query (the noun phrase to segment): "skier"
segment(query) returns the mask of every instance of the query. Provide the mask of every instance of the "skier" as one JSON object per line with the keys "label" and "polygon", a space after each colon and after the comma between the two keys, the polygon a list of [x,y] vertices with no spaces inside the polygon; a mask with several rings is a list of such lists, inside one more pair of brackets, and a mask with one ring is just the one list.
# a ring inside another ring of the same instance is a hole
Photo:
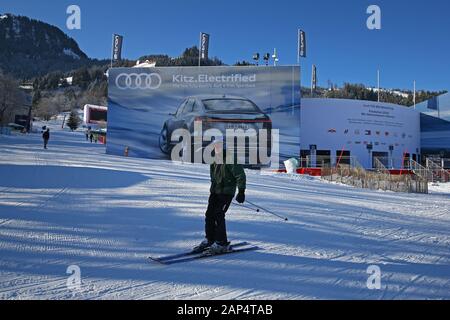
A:
{"label": "skier", "polygon": [[48,127],[47,129],[43,134],[42,136],[44,141],[44,149],[47,149],[48,142],[50,138],[50,130]]}
{"label": "skier", "polygon": [[90,134],[90,143],[93,143],[94,136],[92,132]]}
{"label": "skier", "polygon": [[[205,214],[205,228],[206,238],[198,246],[194,248],[193,252],[201,252],[206,251],[211,254],[219,254],[229,251],[230,245],[227,238],[225,216],[236,192],[236,188],[238,188],[238,194],[235,200],[241,204],[245,202],[246,176],[242,165],[238,164],[228,164],[224,161],[225,164],[220,164],[214,163],[210,165],[211,187],[207,210]],[[225,147],[223,139],[217,139],[213,142],[216,155],[219,155],[225,158],[224,153]]]}

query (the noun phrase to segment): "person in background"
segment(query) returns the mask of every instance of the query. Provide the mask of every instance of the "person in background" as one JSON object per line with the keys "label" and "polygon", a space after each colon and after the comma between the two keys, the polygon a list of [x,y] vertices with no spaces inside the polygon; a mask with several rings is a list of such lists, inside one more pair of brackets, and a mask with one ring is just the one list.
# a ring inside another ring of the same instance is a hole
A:
{"label": "person in background", "polygon": [[42,136],[44,141],[44,149],[47,149],[48,142],[50,138],[50,130],[48,127],[46,131],[45,130]]}
{"label": "person in background", "polygon": [[90,142],[93,143],[94,136],[92,132],[91,131],[89,136],[90,138]]}

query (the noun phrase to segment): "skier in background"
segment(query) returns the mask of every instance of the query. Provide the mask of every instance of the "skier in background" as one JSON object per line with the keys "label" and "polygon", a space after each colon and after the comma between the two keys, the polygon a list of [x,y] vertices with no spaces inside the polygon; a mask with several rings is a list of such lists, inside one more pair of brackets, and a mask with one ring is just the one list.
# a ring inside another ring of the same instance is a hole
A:
{"label": "skier in background", "polygon": [[50,138],[50,130],[48,127],[46,131],[45,130],[42,136],[44,141],[44,149],[47,149],[48,142]]}
{"label": "skier in background", "polygon": [[218,254],[226,252],[230,250],[230,244],[227,238],[225,215],[229,208],[236,193],[236,187],[238,190],[238,194],[235,200],[239,203],[245,203],[246,176],[242,165],[238,164],[226,164],[225,159],[225,145],[223,139],[217,139],[213,142],[216,155],[221,155],[224,159],[224,164],[220,164],[214,163],[210,165],[211,187],[207,210],[205,214],[205,228],[206,238],[201,244],[194,248],[194,252],[201,252],[206,251],[212,254]]}
{"label": "skier in background", "polygon": [[90,134],[90,143],[93,143],[94,136],[92,132]]}

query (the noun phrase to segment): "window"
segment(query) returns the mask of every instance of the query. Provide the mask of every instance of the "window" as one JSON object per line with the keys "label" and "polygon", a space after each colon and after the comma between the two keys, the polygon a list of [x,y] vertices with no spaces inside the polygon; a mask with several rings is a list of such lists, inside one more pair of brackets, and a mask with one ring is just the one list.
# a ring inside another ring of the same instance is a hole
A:
{"label": "window", "polygon": [[351,163],[351,155],[350,151],[344,151],[340,150],[342,151],[336,151],[336,164],[343,165],[350,165]]}
{"label": "window", "polygon": [[403,168],[409,168],[410,166],[410,157],[411,157],[410,153],[404,153],[403,156]]}
{"label": "window", "polygon": [[259,111],[255,104],[248,100],[238,99],[209,99],[207,100],[203,100],[204,105],[207,112],[230,112],[251,113],[259,113]]}
{"label": "window", "polygon": [[194,100],[193,108],[192,112],[197,113],[199,113],[201,110],[200,105]]}
{"label": "window", "polygon": [[90,109],[90,120],[93,121],[102,121],[106,122],[107,120],[107,112],[106,110],[94,109]]}
{"label": "window", "polygon": [[301,150],[300,156],[301,160],[300,162],[301,162],[300,166],[303,168],[310,167],[311,150]]}
{"label": "window", "polygon": [[331,164],[331,151],[329,150],[317,150],[316,153],[316,166],[319,167],[329,167]]}
{"label": "window", "polygon": [[178,117],[182,115],[183,111],[184,108],[187,102],[187,100],[183,102],[178,109],[176,115]]}
{"label": "window", "polygon": [[381,163],[385,168],[389,167],[389,154],[386,152],[378,152],[374,151],[373,153],[372,151],[372,166],[373,168],[377,168],[377,162],[375,159],[376,159],[380,162],[378,164]]}
{"label": "window", "polygon": [[193,111],[193,107],[195,102],[193,99],[189,99],[187,102],[183,111],[183,114],[191,113]]}

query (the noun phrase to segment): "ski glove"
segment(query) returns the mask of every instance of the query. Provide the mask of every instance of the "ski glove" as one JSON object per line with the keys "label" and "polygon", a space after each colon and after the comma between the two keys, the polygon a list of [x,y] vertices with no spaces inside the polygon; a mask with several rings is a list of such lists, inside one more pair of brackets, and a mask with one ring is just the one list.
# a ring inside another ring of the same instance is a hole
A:
{"label": "ski glove", "polygon": [[236,197],[236,201],[241,204],[245,202],[245,190],[243,189],[241,190],[239,190],[239,192],[237,196]]}

